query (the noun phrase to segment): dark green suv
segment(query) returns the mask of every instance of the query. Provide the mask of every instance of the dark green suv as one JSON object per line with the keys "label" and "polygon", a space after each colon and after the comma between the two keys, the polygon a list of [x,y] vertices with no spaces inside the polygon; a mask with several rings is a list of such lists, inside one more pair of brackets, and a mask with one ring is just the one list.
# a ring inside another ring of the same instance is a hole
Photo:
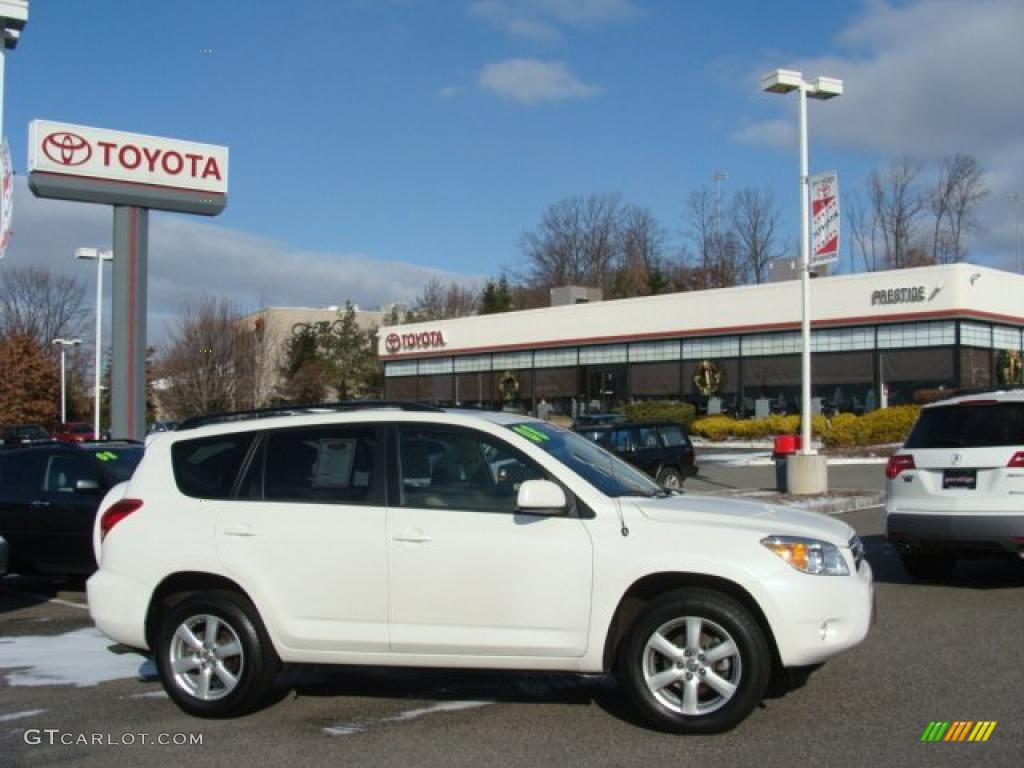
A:
{"label": "dark green suv", "polygon": [[652,423],[621,423],[599,426],[576,428],[580,434],[644,471],[667,489],[680,489],[686,478],[697,474],[694,450],[686,431],[678,424],[670,422]]}

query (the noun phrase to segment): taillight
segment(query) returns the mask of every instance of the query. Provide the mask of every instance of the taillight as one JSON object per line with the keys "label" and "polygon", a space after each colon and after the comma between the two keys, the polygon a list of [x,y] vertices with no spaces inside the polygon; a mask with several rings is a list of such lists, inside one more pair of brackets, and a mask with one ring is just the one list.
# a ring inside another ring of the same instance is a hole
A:
{"label": "taillight", "polygon": [[103,513],[100,522],[100,541],[102,542],[115,525],[137,510],[143,505],[143,501],[139,499],[124,498],[114,504]]}
{"label": "taillight", "polygon": [[1024,468],[1024,451],[1018,451],[1011,458],[1006,467],[1013,468]]}
{"label": "taillight", "polygon": [[917,468],[912,455],[894,455],[889,458],[886,468],[886,476],[890,479],[895,479],[898,475],[904,471]]}

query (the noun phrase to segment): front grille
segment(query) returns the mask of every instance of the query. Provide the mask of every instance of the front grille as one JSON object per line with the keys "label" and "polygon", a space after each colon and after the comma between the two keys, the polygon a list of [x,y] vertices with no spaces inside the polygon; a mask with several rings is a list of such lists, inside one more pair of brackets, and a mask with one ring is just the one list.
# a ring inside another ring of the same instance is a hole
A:
{"label": "front grille", "polygon": [[864,546],[859,536],[853,536],[848,543],[854,560],[855,570],[859,572],[860,566],[864,559]]}

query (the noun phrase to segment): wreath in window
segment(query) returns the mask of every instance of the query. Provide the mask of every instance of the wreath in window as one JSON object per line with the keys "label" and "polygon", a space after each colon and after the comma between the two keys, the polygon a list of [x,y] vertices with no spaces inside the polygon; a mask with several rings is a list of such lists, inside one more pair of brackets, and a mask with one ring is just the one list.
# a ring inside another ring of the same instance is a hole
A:
{"label": "wreath in window", "polygon": [[506,371],[502,376],[499,385],[500,390],[504,400],[509,401],[514,400],[520,391],[520,384],[518,376],[513,371]]}
{"label": "wreath in window", "polygon": [[724,382],[724,373],[718,364],[709,360],[703,360],[696,367],[693,377],[693,382],[696,388],[703,396],[708,397],[718,394]]}
{"label": "wreath in window", "polygon": [[999,352],[997,360],[997,375],[1000,386],[1011,386],[1019,384],[1021,381],[1022,363],[1021,354],[1018,350],[1003,350]]}

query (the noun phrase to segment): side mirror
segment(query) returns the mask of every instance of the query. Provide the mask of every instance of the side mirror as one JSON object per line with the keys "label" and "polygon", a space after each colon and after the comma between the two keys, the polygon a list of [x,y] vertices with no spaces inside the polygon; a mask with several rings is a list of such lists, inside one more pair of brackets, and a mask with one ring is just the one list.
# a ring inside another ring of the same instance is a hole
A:
{"label": "side mirror", "polygon": [[74,489],[76,493],[89,494],[98,494],[101,490],[100,485],[96,480],[80,479],[75,482]]}
{"label": "side mirror", "polygon": [[568,505],[565,493],[559,485],[547,480],[527,480],[522,483],[519,489],[517,499],[517,512],[541,515],[557,515],[564,514]]}

